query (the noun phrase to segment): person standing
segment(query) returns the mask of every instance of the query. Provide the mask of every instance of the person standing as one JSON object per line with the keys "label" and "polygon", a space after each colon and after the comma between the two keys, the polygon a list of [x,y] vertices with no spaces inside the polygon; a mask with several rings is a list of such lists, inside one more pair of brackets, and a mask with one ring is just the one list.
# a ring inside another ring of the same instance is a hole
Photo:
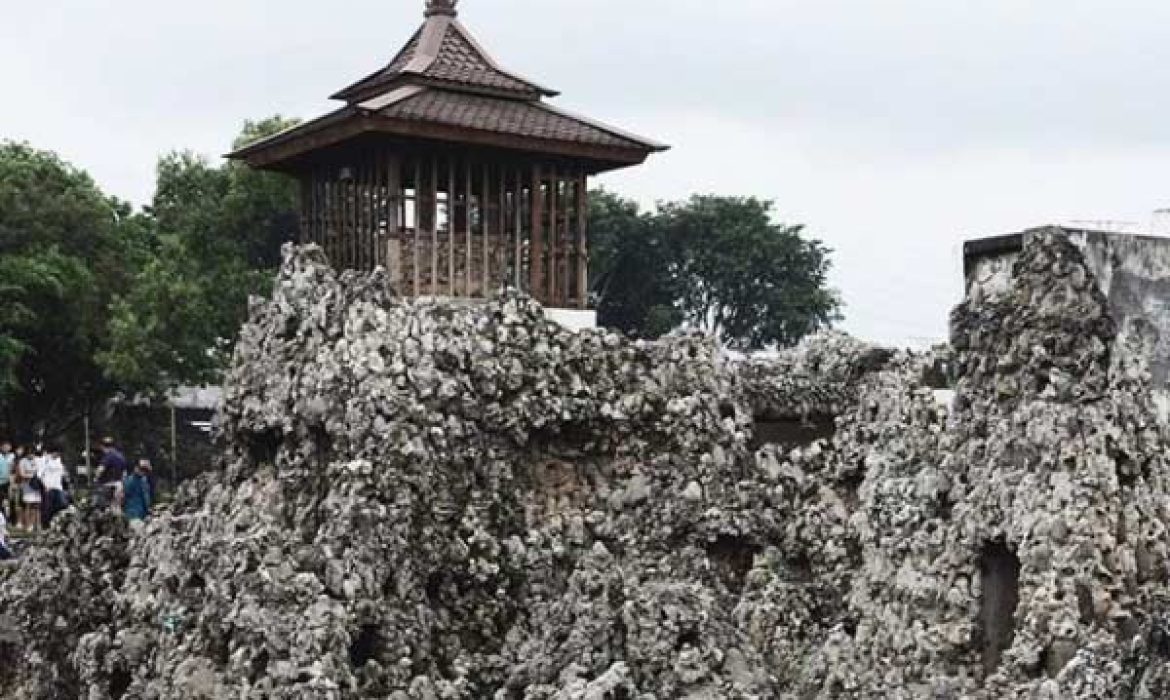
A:
{"label": "person standing", "polygon": [[2,510],[0,510],[0,561],[10,560],[15,558],[14,552],[8,539],[7,524],[7,520]]}
{"label": "person standing", "polygon": [[123,498],[123,511],[128,520],[145,520],[149,515],[153,495],[148,475],[150,464],[148,460],[140,460],[133,473],[125,477],[122,490]]}
{"label": "person standing", "polygon": [[122,452],[117,448],[114,440],[110,437],[105,437],[102,442],[102,456],[97,477],[97,486],[95,490],[95,503],[100,507],[108,507],[114,503],[118,488],[122,483],[127,470],[127,461]]}
{"label": "person standing", "polygon": [[56,514],[66,507],[65,494],[65,487],[66,471],[60,455],[60,451],[54,447],[50,447],[38,466],[37,475],[42,487],[41,525],[48,528]]}
{"label": "person standing", "polygon": [[21,485],[21,497],[22,505],[20,517],[20,524],[25,530],[34,531],[39,529],[40,511],[42,500],[39,481],[35,479],[40,458],[27,450],[18,463],[18,473]]}
{"label": "person standing", "polygon": [[10,442],[4,442],[0,444],[0,512],[7,516],[9,507],[9,494],[13,470],[16,458]]}
{"label": "person standing", "polygon": [[9,506],[11,513],[9,520],[18,527],[22,526],[22,488],[23,484],[20,469],[20,465],[27,453],[25,446],[19,445],[14,448],[13,461],[10,471],[10,491]]}

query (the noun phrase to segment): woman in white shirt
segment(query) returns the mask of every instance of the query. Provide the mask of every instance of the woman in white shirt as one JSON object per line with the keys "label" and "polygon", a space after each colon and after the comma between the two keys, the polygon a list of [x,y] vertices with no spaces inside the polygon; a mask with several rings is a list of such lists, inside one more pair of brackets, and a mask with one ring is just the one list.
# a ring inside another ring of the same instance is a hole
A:
{"label": "woman in white shirt", "polygon": [[42,486],[42,497],[44,501],[42,509],[42,525],[48,527],[55,515],[66,507],[64,484],[66,477],[66,471],[60,456],[60,451],[55,448],[49,448],[38,466],[37,474]]}
{"label": "woman in white shirt", "polygon": [[34,530],[39,529],[41,499],[41,492],[32,487],[32,479],[37,475],[38,465],[42,458],[27,453],[18,463],[18,471],[21,483],[22,502],[23,506],[20,516],[20,525],[27,530]]}

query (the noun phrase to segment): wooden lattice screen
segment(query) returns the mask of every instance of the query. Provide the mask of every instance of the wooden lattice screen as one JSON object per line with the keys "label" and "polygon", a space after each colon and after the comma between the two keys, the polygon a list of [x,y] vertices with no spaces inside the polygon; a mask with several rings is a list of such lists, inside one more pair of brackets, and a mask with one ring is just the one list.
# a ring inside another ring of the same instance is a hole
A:
{"label": "wooden lattice screen", "polygon": [[369,270],[384,266],[396,291],[404,295],[485,298],[508,286],[524,289],[547,306],[585,308],[588,300],[587,177],[583,171],[551,163],[521,163],[473,159],[455,154],[404,155],[388,149],[368,149],[349,166],[318,167],[302,180],[301,241],[321,244],[336,268]]}

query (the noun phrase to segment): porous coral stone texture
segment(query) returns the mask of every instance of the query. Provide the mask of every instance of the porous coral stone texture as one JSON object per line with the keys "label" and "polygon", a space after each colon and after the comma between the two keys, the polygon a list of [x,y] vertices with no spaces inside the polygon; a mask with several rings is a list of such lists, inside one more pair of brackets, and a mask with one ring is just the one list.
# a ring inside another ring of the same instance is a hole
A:
{"label": "porous coral stone texture", "polygon": [[[531,300],[511,294],[483,304],[395,299],[381,273],[336,275],[316,248],[289,249],[271,299],[256,302],[238,344],[218,425],[217,469],[184,486],[171,508],[143,526],[130,527],[114,514],[68,511],[16,569],[0,569],[0,658],[12,660],[0,682],[0,697],[199,697],[591,700],[606,698],[1161,698],[1168,690],[1166,447],[1141,349],[1124,345],[1109,313],[1076,248],[1054,235],[1029,242],[1006,289],[962,304],[953,315],[953,347],[922,354],[879,350],[840,334],[822,334],[767,359],[729,359],[711,340],[693,334],[638,344],[606,331],[570,332],[549,321]],[[938,401],[939,368],[950,368],[958,384],[950,407]]]}

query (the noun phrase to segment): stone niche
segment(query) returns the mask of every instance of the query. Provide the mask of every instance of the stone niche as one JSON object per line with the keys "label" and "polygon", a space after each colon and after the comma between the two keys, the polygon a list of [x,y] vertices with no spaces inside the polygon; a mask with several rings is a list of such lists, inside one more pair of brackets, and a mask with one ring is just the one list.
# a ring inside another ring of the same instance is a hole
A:
{"label": "stone niche", "polygon": [[819,440],[832,438],[836,430],[835,416],[816,414],[802,417],[790,416],[765,415],[755,416],[753,447],[757,449],[766,445],[775,445],[788,449],[807,446]]}
{"label": "stone niche", "polygon": [[979,628],[984,670],[986,675],[991,676],[999,666],[1003,653],[1011,646],[1015,631],[1015,614],[1019,599],[1020,560],[1002,539],[984,544],[980,559],[981,596]]}

